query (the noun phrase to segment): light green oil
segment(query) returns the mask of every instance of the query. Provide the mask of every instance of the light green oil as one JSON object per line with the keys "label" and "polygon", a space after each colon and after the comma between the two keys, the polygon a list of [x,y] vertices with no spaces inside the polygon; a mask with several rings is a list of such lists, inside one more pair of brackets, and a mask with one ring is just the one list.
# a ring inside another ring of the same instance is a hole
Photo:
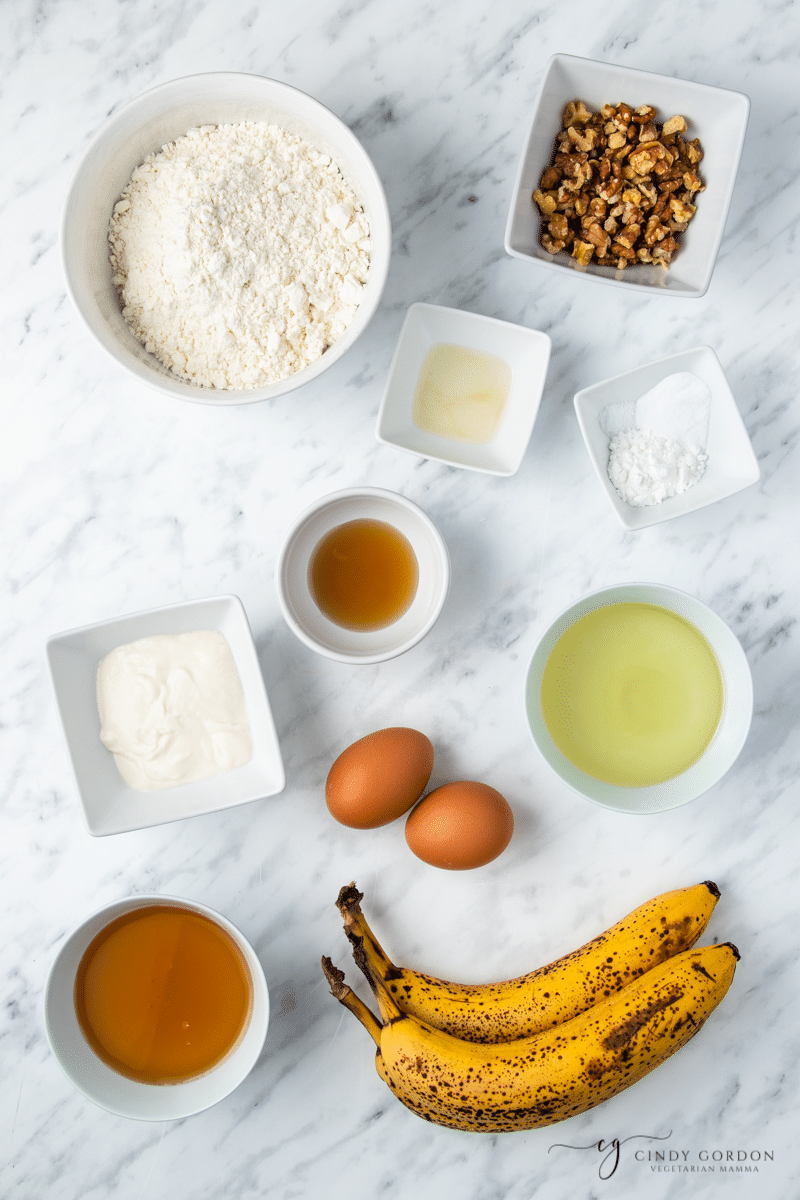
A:
{"label": "light green oil", "polygon": [[597,780],[624,787],[643,787],[661,783],[682,773],[700,758],[710,743],[721,718],[724,695],[723,682],[716,656],[704,636],[690,623],[670,610],[646,603],[617,603],[598,608],[579,619],[558,639],[545,665],[541,689],[542,710],[547,728],[558,749],[577,767]]}

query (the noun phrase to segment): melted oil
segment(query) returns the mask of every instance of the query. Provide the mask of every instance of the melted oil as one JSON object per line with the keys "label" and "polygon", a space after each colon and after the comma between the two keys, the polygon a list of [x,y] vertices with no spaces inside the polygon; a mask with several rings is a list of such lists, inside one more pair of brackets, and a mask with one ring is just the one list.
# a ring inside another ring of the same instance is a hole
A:
{"label": "melted oil", "polygon": [[339,525],[324,536],[315,549],[309,565],[309,588],[320,610],[336,624],[352,630],[369,631],[383,628],[395,622],[411,605],[418,586],[418,566],[415,554],[407,538],[391,524],[373,519],[358,519]]}
{"label": "melted oil", "polygon": [[75,987],[75,1010],[84,1036],[101,1059],[124,1076],[148,1084],[173,1084],[201,1075],[217,1064],[234,1048],[246,1028],[252,1007],[252,980],[246,963],[236,943],[223,928],[202,914],[177,906],[152,905],[132,911],[107,925],[88,946],[79,966]]}
{"label": "melted oil", "polygon": [[554,743],[573,764],[596,779],[623,787],[649,787],[677,776],[698,760],[711,742],[722,714],[724,692],[721,673],[713,650],[700,631],[677,614],[659,606],[640,603],[619,603],[596,609],[578,620],[558,639],[546,663],[541,688],[543,716]]}
{"label": "melted oil", "polygon": [[445,343],[438,343],[428,351],[420,372],[413,403],[412,418],[417,428],[445,437],[485,444],[496,436],[511,386],[511,368],[507,362],[495,355]]}

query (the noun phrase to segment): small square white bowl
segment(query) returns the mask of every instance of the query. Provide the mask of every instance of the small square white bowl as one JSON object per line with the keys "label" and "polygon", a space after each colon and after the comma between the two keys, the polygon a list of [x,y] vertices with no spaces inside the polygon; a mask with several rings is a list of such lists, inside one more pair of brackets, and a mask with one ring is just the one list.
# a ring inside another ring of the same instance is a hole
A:
{"label": "small square white bowl", "polygon": [[[109,620],[52,636],[46,643],[47,660],[67,748],[87,830],[95,837],[145,828],[232,807],[279,793],[285,788],[285,776],[276,731],[247,616],[239,598],[231,595],[186,602]],[[198,630],[218,630],[228,641],[241,681],[253,742],[253,756],[248,763],[205,780],[153,792],[131,790],[122,778],[112,755],[100,740],[100,722],[96,694],[96,673],[100,660],[114,648],[153,635],[185,633]]]}
{"label": "small square white bowl", "polygon": [[[625,288],[656,290],[672,296],[699,297],[707,292],[725,225],[745,135],[750,105],[744,93],[559,53],[549,60],[535,105],[530,131],[523,151],[514,188],[505,238],[505,250],[512,256],[535,261],[556,271],[579,270],[587,277]],[[699,137],[704,153],[699,170],[707,188],[697,198],[697,210],[668,269],[642,264],[623,270],[593,262],[583,269],[565,250],[553,257],[539,243],[540,212],[532,199],[532,191],[538,187],[542,172],[551,162],[555,138],[561,128],[562,113],[568,101],[582,99],[593,112],[606,104],[655,105],[660,123],[679,113],[686,118],[689,138]]]}
{"label": "small square white bowl", "polygon": [[[641,529],[702,508],[734,494],[760,480],[760,468],[734,398],[715,352],[706,345],[660,359],[581,390],[573,399],[581,431],[597,475],[622,525],[629,530]],[[637,508],[624,502],[608,476],[609,437],[600,426],[600,413],[609,404],[634,402],[666,377],[678,372],[692,372],[706,384],[711,394],[705,471],[697,483],[682,493],[655,505]]]}
{"label": "small square white bowl", "polygon": [[[543,390],[550,354],[550,338],[542,332],[474,313],[425,303],[414,303],[408,309],[396,347],[378,416],[376,436],[379,441],[411,453],[450,465],[499,476],[512,476],[519,469],[530,438]],[[414,396],[422,365],[429,350],[440,342],[498,356],[510,365],[512,376],[510,390],[496,436],[486,444],[435,435],[419,428],[413,421]]]}

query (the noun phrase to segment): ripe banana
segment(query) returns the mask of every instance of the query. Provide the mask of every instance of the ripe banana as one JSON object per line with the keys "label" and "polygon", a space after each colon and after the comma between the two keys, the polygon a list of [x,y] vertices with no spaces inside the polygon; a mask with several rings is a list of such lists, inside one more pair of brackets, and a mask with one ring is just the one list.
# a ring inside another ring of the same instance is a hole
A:
{"label": "ripe banana", "polygon": [[677,954],[626,986],[621,993],[610,996],[555,1029],[507,1043],[485,1044],[464,1041],[400,1011],[391,995],[383,999],[392,1016],[381,1024],[344,982],[344,975],[325,957],[321,962],[333,994],[365,1024],[377,1044],[376,1065],[379,1075],[405,1105],[427,1120],[460,1130],[491,1133],[539,1128],[582,1113],[624,1090],[661,1064],[696,1034],[728,990],[739,954],[731,942]]}
{"label": "ripe banana", "polygon": [[644,904],[595,939],[567,955],[524,976],[496,984],[472,985],[448,982],[393,964],[372,933],[360,909],[361,894],[353,883],[341,889],[337,902],[356,962],[374,990],[384,1018],[388,1020],[382,998],[389,994],[399,1010],[455,1036],[473,1042],[507,1042],[558,1026],[624,988],[657,965],[694,945],[706,926],[721,893],[713,882],[707,881],[696,886],[670,891]]}

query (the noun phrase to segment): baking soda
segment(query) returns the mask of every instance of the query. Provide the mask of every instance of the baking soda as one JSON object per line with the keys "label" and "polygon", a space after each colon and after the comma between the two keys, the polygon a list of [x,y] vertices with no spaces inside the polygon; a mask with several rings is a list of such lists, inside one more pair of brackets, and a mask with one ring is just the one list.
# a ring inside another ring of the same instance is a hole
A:
{"label": "baking soda", "polygon": [[610,436],[608,474],[623,501],[634,507],[650,506],[684,492],[703,476],[707,460],[706,450],[711,394],[706,384],[691,372],[678,372],[669,376],[634,402],[607,405],[599,415],[600,426]]}

